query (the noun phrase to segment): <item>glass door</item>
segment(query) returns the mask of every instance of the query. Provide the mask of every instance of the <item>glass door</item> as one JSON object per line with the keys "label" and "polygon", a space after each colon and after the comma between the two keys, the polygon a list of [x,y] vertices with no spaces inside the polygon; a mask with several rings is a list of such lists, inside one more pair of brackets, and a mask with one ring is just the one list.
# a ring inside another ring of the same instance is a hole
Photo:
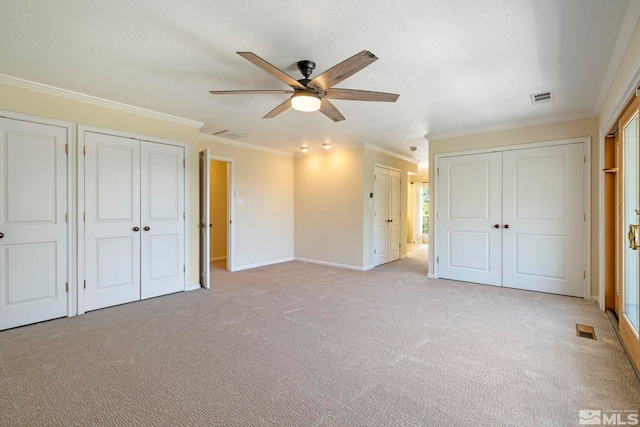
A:
{"label": "glass door", "polygon": [[639,113],[638,108],[639,102],[637,97],[622,115],[619,125],[622,135],[622,182],[621,189],[622,195],[621,223],[623,227],[621,231],[624,235],[621,261],[622,285],[620,307],[620,334],[622,339],[637,367],[640,367],[639,309],[640,301],[640,166],[639,133]]}

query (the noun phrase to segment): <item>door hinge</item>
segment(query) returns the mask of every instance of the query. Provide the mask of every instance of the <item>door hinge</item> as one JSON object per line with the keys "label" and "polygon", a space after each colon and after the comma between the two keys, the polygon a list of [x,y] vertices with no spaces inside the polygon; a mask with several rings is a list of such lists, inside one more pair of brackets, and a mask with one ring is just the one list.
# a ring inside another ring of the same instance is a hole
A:
{"label": "door hinge", "polygon": [[87,156],[86,155],[86,151],[87,153],[86,146],[84,146],[83,149],[83,155]]}
{"label": "door hinge", "polygon": [[86,213],[84,213],[83,216],[83,222],[86,222]]}
{"label": "door hinge", "polygon": [[68,155],[69,151],[69,144],[65,144],[65,153],[67,153]]}
{"label": "door hinge", "polygon": [[187,159],[183,158],[183,167],[187,168],[186,167],[186,160]]}
{"label": "door hinge", "polygon": [[586,279],[586,271],[583,271],[583,279]]}
{"label": "door hinge", "polygon": [[186,219],[186,214],[187,213],[183,212],[183,219]]}
{"label": "door hinge", "polygon": [[438,176],[440,172],[440,168],[438,166],[437,171]]}
{"label": "door hinge", "polygon": [[439,263],[439,256],[436,257],[436,262]]}
{"label": "door hinge", "polygon": [[437,212],[436,217],[438,220],[440,218],[440,214],[441,213]]}
{"label": "door hinge", "polygon": [[84,289],[86,289],[86,280],[84,280]]}
{"label": "door hinge", "polygon": [[374,254],[378,253],[377,252],[377,251],[374,247]]}
{"label": "door hinge", "polygon": [[399,248],[401,248],[401,243],[399,243]]}
{"label": "door hinge", "polygon": [[583,158],[583,163],[586,164],[586,154]]}
{"label": "door hinge", "polygon": [[186,272],[186,265],[183,265],[183,272]]}
{"label": "door hinge", "polygon": [[68,224],[69,220],[69,215],[67,212],[65,215],[65,222],[67,222]]}
{"label": "door hinge", "polygon": [[69,285],[67,281],[65,285],[66,292],[70,291],[69,290]]}

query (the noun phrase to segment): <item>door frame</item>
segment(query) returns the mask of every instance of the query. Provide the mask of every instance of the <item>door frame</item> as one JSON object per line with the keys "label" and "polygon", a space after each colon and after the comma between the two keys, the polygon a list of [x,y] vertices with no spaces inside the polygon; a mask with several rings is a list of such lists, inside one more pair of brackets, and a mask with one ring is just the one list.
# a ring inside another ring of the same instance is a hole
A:
{"label": "door frame", "polygon": [[[583,170],[584,206],[585,220],[583,224],[584,242],[583,260],[585,275],[583,282],[583,297],[586,301],[591,299],[591,264],[590,260],[591,254],[591,237],[590,233],[591,215],[590,209],[591,201],[590,181],[589,179],[591,167],[591,137],[579,137],[567,139],[503,146],[436,154],[434,155],[436,169],[434,186],[430,188],[430,208],[431,220],[429,233],[433,249],[433,260],[437,260],[439,249],[437,234],[439,229],[438,210],[439,169],[440,159],[446,157],[451,157],[474,154],[479,154],[545,147],[572,144],[583,144],[583,149],[585,166]],[[439,278],[439,268],[438,261],[433,261],[433,273],[428,274],[428,278]]]}
{"label": "door frame", "polygon": [[[386,165],[381,163],[375,162],[373,169],[374,181],[375,179],[375,171],[376,167],[383,168],[389,170],[397,171],[400,175],[399,194],[400,200],[399,207],[400,205],[400,214],[401,213],[402,209],[402,169]],[[399,244],[403,243],[402,242],[402,213],[400,215],[399,224],[399,233],[398,231]],[[374,183],[373,189],[374,203],[374,211],[375,209],[375,199],[377,198],[375,182]],[[374,240],[373,245],[375,248],[375,219],[374,217],[373,226],[373,234]],[[375,255],[374,257],[373,267],[385,264],[385,263],[375,265]],[[386,243],[390,244],[389,239]],[[398,259],[402,258],[400,255]],[[398,250],[400,251],[400,247]],[[391,261],[387,261],[387,263]],[[387,231],[388,234],[388,228]]]}
{"label": "door frame", "polygon": [[134,139],[155,143],[182,147],[184,151],[184,207],[185,211],[184,220],[184,248],[185,260],[184,291],[189,290],[190,259],[189,254],[189,221],[190,217],[189,196],[189,177],[188,173],[190,169],[189,154],[189,144],[185,142],[105,128],[87,125],[77,124],[77,193],[76,216],[78,220],[76,224],[77,248],[77,291],[76,295],[77,307],[77,315],[85,314],[84,295],[80,290],[81,282],[83,287],[85,274],[85,241],[84,222],[79,219],[84,217],[85,193],[85,166],[84,161],[80,161],[80,153],[84,152],[85,142],[85,133],[89,132]]}
{"label": "door frame", "polygon": [[67,192],[66,209],[69,216],[67,228],[67,280],[69,287],[67,294],[67,317],[71,317],[76,315],[78,311],[77,303],[78,283],[76,274],[77,250],[75,235],[77,227],[78,218],[75,214],[76,210],[75,205],[76,199],[75,194],[77,176],[75,172],[76,158],[76,128],[74,123],[38,116],[21,113],[5,110],[0,110],[0,117],[15,120],[59,127],[65,129],[67,137],[68,150],[67,165],[67,172],[66,176],[67,180]]}
{"label": "door frame", "polygon": [[[217,161],[227,163],[228,167],[227,176],[227,215],[229,223],[227,225],[227,250],[226,267],[227,271],[233,272],[236,271],[234,263],[235,256],[233,251],[234,247],[233,243],[234,231],[233,217],[234,213],[234,200],[233,189],[235,188],[234,183],[234,160],[233,158],[209,154],[209,157],[207,161]],[[210,182],[210,176],[206,177],[206,183]],[[206,208],[210,210],[210,205]],[[211,203],[210,197],[209,200],[209,204]],[[204,284],[201,285],[205,288]],[[202,269],[205,266],[201,266]]]}

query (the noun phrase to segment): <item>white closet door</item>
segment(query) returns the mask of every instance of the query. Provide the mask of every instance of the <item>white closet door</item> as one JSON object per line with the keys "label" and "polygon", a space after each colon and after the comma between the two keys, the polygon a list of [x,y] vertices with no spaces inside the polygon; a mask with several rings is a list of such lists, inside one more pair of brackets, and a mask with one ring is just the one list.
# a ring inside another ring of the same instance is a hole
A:
{"label": "white closet door", "polygon": [[141,295],[143,299],[185,290],[184,229],[184,149],[180,147],[142,141],[141,148]]}
{"label": "white closet door", "polygon": [[85,166],[85,273],[86,277],[85,304],[86,311],[107,307],[140,299],[140,216],[140,141],[109,135],[87,132],[85,136],[86,155],[84,156]]}
{"label": "white closet door", "polygon": [[389,201],[389,261],[399,260],[400,256],[400,206],[400,183],[401,175],[399,171],[393,170],[389,170],[389,194],[388,192]]}
{"label": "white closet door", "polygon": [[376,166],[374,170],[374,261],[374,265],[377,266],[389,261],[389,201],[388,197],[389,193],[389,169],[378,167]]}
{"label": "white closet door", "polygon": [[584,225],[583,144],[572,144],[550,147],[505,151],[503,157],[504,184],[503,235],[504,259],[503,286],[582,297],[584,293],[583,269]]}
{"label": "white closet door", "polygon": [[443,278],[501,286],[502,264],[501,222],[502,217],[501,210],[502,206],[501,153],[482,154],[442,158],[439,163],[438,215],[439,277]]}
{"label": "white closet door", "polygon": [[66,129],[58,127],[0,118],[0,231],[1,235],[0,242],[0,330],[68,315],[67,280],[67,224],[66,220],[67,188],[67,157],[65,150],[67,139]]}

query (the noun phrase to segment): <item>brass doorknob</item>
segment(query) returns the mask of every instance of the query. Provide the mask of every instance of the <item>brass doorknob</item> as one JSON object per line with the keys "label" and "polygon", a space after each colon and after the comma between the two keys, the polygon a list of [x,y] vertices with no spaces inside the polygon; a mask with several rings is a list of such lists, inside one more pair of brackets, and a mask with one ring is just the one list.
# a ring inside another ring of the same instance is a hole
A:
{"label": "brass doorknob", "polygon": [[131,229],[135,232],[138,232],[139,231],[139,227],[136,226]]}
{"label": "brass doorknob", "polygon": [[145,226],[143,229],[145,230],[143,231],[149,231],[150,229],[150,227],[149,226]]}

